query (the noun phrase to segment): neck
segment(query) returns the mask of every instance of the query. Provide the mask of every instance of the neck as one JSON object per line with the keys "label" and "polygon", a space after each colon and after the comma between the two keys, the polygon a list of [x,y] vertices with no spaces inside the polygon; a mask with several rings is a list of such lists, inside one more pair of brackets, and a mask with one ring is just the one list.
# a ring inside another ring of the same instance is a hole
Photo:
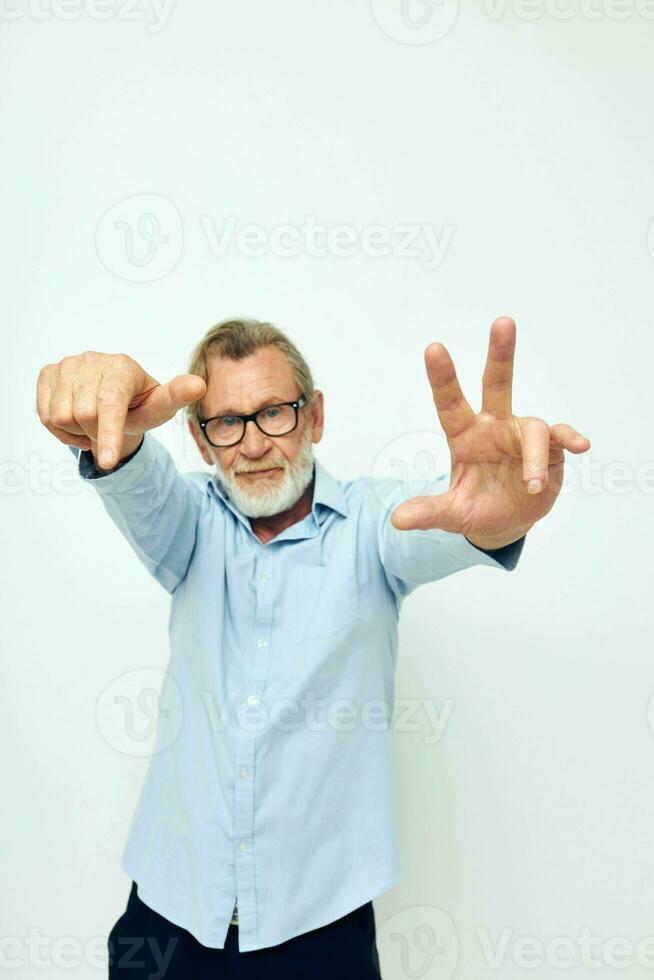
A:
{"label": "neck", "polygon": [[253,532],[262,543],[266,543],[274,538],[288,527],[303,519],[311,512],[315,476],[296,503],[289,509],[274,515],[267,517],[250,518],[250,525]]}

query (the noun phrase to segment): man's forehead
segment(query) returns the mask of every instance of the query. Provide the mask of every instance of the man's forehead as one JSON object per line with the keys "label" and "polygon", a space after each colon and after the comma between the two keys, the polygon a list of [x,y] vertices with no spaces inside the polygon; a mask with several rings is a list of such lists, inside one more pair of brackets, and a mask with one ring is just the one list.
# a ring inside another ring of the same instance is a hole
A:
{"label": "man's forehead", "polygon": [[292,369],[283,353],[273,348],[266,348],[238,361],[214,356],[207,360],[207,392],[202,402],[207,415],[223,414],[230,412],[248,413],[270,402],[292,400],[299,393]]}

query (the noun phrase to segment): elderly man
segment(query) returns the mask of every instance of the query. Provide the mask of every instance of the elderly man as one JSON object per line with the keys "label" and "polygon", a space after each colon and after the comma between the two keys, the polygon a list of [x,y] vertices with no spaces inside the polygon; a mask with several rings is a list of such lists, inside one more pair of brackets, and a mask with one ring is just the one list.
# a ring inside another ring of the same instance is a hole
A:
{"label": "elderly man", "polygon": [[[88,352],[42,368],[36,394],[42,423],[79,456],[80,474],[96,488],[105,508],[147,569],[172,596],[170,624],[171,654],[161,696],[157,741],[120,865],[133,881],[127,907],[109,934],[110,977],[257,978],[380,978],[372,900],[398,881],[400,871],[395,837],[389,744],[399,612],[404,597],[418,586],[477,564],[514,569],[529,529],[550,510],[560,490],[565,452],[584,453],[591,443],[569,426],[511,414],[515,323],[502,316],[491,327],[481,412],[475,413],[461,391],[451,358],[441,343],[430,344],[424,356],[437,412],[451,452],[451,472],[421,486],[422,496],[394,479],[338,481],[312,455],[324,429],[323,399],[301,354],[285,334],[269,324],[250,320],[227,320],[210,330],[194,350],[189,372],[161,385],[127,355]],[[149,433],[184,407],[198,451],[215,472],[179,473],[166,449]]]}

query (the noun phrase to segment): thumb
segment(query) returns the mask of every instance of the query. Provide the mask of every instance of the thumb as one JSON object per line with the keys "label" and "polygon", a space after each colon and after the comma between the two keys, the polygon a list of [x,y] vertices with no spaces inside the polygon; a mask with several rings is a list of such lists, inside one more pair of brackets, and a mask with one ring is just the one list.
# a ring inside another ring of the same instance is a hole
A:
{"label": "thumb", "polygon": [[458,533],[462,524],[457,518],[453,505],[454,495],[451,490],[441,494],[415,497],[399,505],[391,514],[391,523],[399,530],[419,530],[438,529]]}
{"label": "thumb", "polygon": [[128,427],[134,427],[141,431],[146,431],[162,424],[174,417],[178,410],[203,397],[206,392],[206,383],[197,375],[187,374],[177,376],[167,383],[158,385],[135,396],[130,403],[128,415]]}

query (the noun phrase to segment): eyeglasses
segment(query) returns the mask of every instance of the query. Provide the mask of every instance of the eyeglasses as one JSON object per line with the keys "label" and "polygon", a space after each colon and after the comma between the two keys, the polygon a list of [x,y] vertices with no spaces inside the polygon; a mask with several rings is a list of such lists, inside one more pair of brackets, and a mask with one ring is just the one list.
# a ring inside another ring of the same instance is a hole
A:
{"label": "eyeglasses", "polygon": [[298,409],[308,404],[305,394],[300,394],[298,400],[270,405],[253,413],[224,415],[203,419],[198,418],[198,423],[208,442],[215,447],[220,448],[230,447],[239,443],[244,437],[247,423],[252,420],[259,430],[266,435],[274,437],[290,434],[298,425]]}

